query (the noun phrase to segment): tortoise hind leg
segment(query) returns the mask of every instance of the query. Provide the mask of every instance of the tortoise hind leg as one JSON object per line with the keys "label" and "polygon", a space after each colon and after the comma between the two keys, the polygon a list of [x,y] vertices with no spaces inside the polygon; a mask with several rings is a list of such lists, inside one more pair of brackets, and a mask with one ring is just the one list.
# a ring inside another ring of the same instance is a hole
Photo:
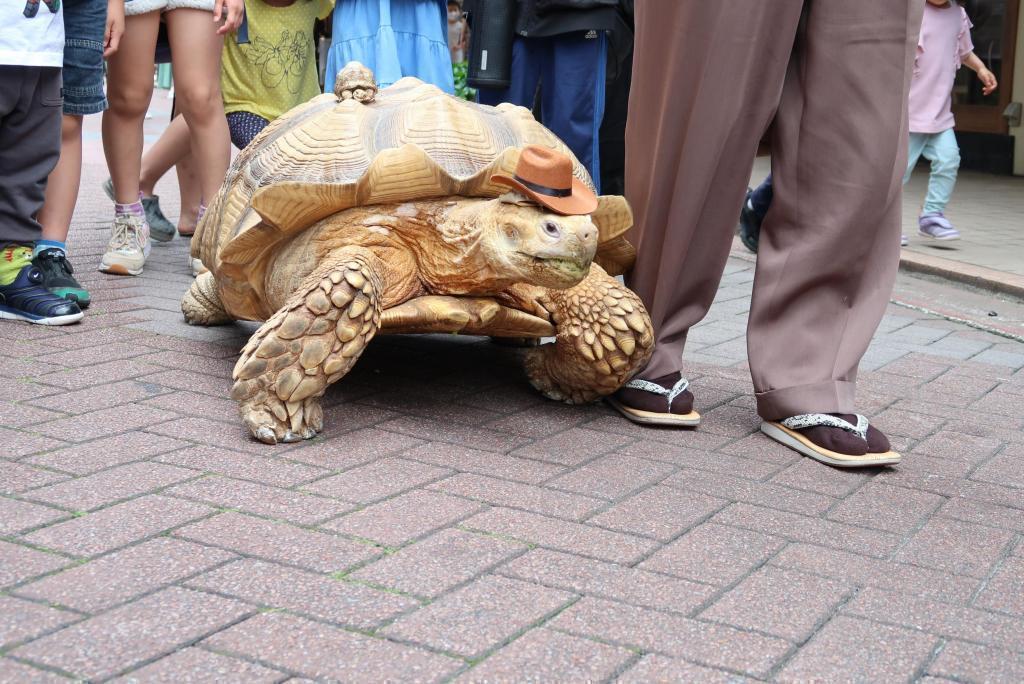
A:
{"label": "tortoise hind leg", "polygon": [[189,290],[183,298],[181,306],[186,322],[192,325],[201,325],[205,326],[220,325],[232,322],[234,320],[225,310],[220,300],[212,273],[206,272],[199,275],[193,282]]}
{"label": "tortoise hind leg", "polygon": [[284,306],[257,331],[243,350],[233,372],[235,382],[230,396],[239,402],[242,417],[254,436],[264,443],[289,442],[312,438],[323,428],[323,413],[318,400],[330,385],[349,371],[378,329],[381,315],[379,278],[373,266],[375,259],[368,251],[356,248],[337,250],[303,281]]}
{"label": "tortoise hind leg", "polygon": [[556,342],[529,350],[525,362],[528,376],[532,384],[548,398],[575,404],[593,401],[616,391],[648,362],[653,350],[654,338],[650,319],[638,297],[595,263],[586,278],[579,284],[566,290],[545,290],[539,302],[549,312],[556,325]]}

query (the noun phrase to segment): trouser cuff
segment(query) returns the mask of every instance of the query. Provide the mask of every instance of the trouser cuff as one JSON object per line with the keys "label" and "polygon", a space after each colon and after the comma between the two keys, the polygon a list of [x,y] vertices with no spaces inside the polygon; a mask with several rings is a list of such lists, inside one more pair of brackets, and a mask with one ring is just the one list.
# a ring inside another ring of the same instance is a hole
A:
{"label": "trouser cuff", "polygon": [[797,415],[812,413],[840,413],[851,414],[855,412],[855,383],[846,381],[827,381],[812,384],[776,389],[755,393],[758,413],[765,420],[776,421]]}

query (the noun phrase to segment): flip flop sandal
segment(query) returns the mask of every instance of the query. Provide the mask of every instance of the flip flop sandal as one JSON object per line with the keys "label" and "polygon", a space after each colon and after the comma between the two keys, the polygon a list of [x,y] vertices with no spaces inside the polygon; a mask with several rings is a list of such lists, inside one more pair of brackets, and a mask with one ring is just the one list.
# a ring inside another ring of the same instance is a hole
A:
{"label": "flip flop sandal", "polygon": [[671,389],[667,389],[655,383],[640,379],[633,379],[622,387],[641,390],[666,397],[667,411],[663,413],[642,410],[628,406],[611,396],[604,398],[608,403],[631,421],[639,424],[684,427],[694,427],[700,425],[701,417],[699,413],[692,410],[687,414],[671,414],[671,406],[674,399],[688,389],[689,381],[685,378],[681,378]]}
{"label": "flip flop sandal", "polygon": [[894,451],[869,453],[862,455],[842,454],[817,445],[797,430],[813,427],[832,427],[841,429],[856,435],[867,441],[868,418],[857,414],[857,426],[843,419],[825,414],[803,414],[777,422],[763,422],[760,430],[770,438],[806,456],[829,465],[846,468],[869,467],[897,464],[901,459],[900,454]]}

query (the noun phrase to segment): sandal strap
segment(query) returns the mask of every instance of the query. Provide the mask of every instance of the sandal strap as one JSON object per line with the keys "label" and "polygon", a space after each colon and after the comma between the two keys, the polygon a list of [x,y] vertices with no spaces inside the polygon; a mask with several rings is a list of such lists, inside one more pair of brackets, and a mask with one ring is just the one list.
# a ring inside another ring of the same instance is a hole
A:
{"label": "sandal strap", "polygon": [[834,427],[852,433],[867,441],[867,431],[870,423],[865,416],[856,414],[857,421],[856,425],[838,417],[819,413],[796,415],[781,421],[782,425],[793,430],[797,430],[815,427]]}
{"label": "sandal strap", "polygon": [[626,383],[623,387],[640,390],[666,397],[669,411],[675,398],[687,390],[689,386],[689,381],[685,378],[681,378],[669,389],[655,383],[637,378]]}

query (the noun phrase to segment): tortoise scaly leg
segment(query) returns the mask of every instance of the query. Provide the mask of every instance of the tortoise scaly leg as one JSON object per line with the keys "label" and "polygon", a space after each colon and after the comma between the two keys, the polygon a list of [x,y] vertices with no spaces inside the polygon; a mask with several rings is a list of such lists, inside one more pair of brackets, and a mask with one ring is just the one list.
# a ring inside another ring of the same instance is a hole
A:
{"label": "tortoise scaly leg", "polygon": [[183,299],[181,306],[186,322],[192,325],[201,325],[206,326],[226,324],[234,320],[225,310],[220,300],[213,275],[209,271],[199,275],[193,282]]}
{"label": "tortoise scaly leg", "polygon": [[650,319],[638,297],[595,263],[591,267],[589,274],[580,284],[565,290],[544,290],[539,302],[550,314],[556,329],[556,343],[540,346],[528,352],[525,361],[526,371],[531,382],[538,390],[551,399],[575,404],[593,401],[616,391],[647,363],[653,350],[654,338]]}
{"label": "tortoise scaly leg", "polygon": [[348,372],[379,328],[381,315],[380,280],[373,265],[376,260],[370,252],[356,247],[337,251],[308,277],[289,299],[251,338],[234,368],[232,398],[239,401],[242,418],[256,438],[265,443],[290,442],[311,438],[323,429],[323,414],[319,399],[329,386]]}

